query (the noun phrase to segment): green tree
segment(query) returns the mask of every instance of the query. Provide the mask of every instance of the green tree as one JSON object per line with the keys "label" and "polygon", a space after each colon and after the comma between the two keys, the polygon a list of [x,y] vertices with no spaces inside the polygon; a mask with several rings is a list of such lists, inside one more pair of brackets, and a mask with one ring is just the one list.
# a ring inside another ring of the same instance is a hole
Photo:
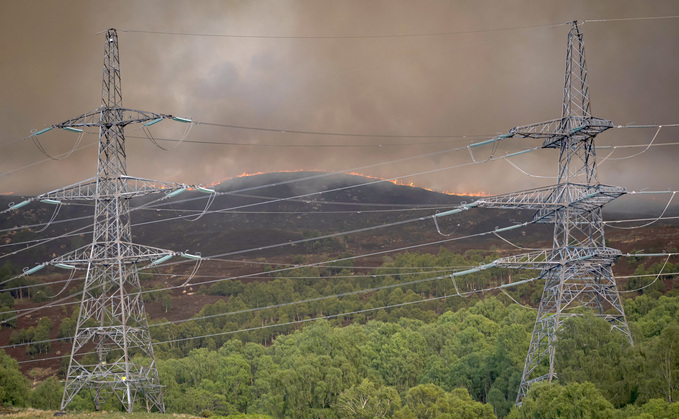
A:
{"label": "green tree", "polygon": [[653,387],[670,403],[679,401],[679,325],[675,324],[670,324],[663,329],[659,337],[653,339],[649,346],[649,350],[647,354],[649,370],[648,379],[648,384]]}
{"label": "green tree", "polygon": [[172,310],[172,298],[171,294],[164,294],[161,299],[161,304],[162,308],[166,313]]}
{"label": "green tree", "polygon": [[676,419],[679,415],[679,402],[669,403],[663,399],[651,399],[642,406],[630,405],[620,411],[619,412],[621,418],[628,418],[643,419],[647,418],[660,419]]}
{"label": "green tree", "polygon": [[0,405],[7,406],[24,406],[29,397],[29,393],[30,385],[29,380],[22,375],[19,369],[17,361],[6,354],[4,350],[0,350]]}
{"label": "green tree", "polygon": [[437,418],[446,419],[469,418],[494,418],[492,406],[483,404],[472,400],[466,389],[462,388],[455,389],[450,393],[446,392],[438,386],[431,384],[423,384],[412,388],[407,391],[404,401],[406,406],[397,413],[396,417],[403,418],[415,418],[420,419]]}
{"label": "green tree", "polygon": [[592,383],[570,383],[564,386],[554,383],[541,382],[533,384],[522,402],[522,407],[515,407],[510,413],[507,419],[534,418],[613,418],[615,414],[612,404],[605,399]]}
{"label": "green tree", "polygon": [[220,361],[215,373],[216,381],[221,393],[225,395],[228,402],[234,406],[239,411],[244,413],[249,405],[250,401],[251,368],[247,361],[239,354],[224,356],[220,357]]}
{"label": "green tree", "polygon": [[392,417],[401,407],[401,399],[395,389],[391,387],[377,387],[370,379],[366,378],[360,384],[350,387],[341,393],[336,404],[338,412],[343,418],[362,419],[366,419]]}
{"label": "green tree", "polygon": [[49,377],[49,378],[40,383],[31,394],[30,399],[30,405],[35,408],[46,410],[54,410],[59,408],[63,392],[63,386],[56,377]]}
{"label": "green tree", "polygon": [[644,361],[636,356],[637,353],[624,335],[616,330],[611,330],[610,324],[606,320],[589,315],[568,318],[559,333],[556,347],[557,357],[556,368],[562,383],[577,382],[592,382],[614,405],[619,407],[634,401],[638,390],[639,376],[639,366]]}

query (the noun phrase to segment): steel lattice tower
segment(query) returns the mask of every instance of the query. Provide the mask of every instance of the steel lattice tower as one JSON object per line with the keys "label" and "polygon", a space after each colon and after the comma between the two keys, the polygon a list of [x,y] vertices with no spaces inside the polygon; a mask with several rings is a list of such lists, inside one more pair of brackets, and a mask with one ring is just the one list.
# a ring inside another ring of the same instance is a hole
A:
{"label": "steel lattice tower", "polygon": [[[124,127],[135,122],[149,126],[166,118],[188,123],[189,119],[123,108],[117,30],[109,28],[106,32],[101,105],[98,109],[35,133],[39,135],[53,128],[82,132],[85,127],[97,127],[99,131],[97,174],[94,178],[41,195],[11,207],[16,209],[32,201],[55,204],[65,201],[95,200],[94,225],[92,243],[29,270],[27,274],[47,265],[87,271],[61,406],[62,411],[82,389],[90,390],[97,411],[109,399],[116,397],[130,413],[138,396],[144,396],[147,410],[165,411],[138,275],[138,265],[155,265],[177,255],[197,260],[197,256],[132,243],[129,201],[133,198],[161,191],[166,193],[165,198],[174,196],[190,187],[186,185],[148,180],[127,175]],[[139,355],[148,360],[143,364],[132,358]]]}
{"label": "steel lattice tower", "polygon": [[575,20],[568,34],[564,90],[561,118],[535,124],[513,128],[510,132],[478,145],[513,137],[543,140],[542,147],[559,150],[558,182],[551,186],[480,199],[459,209],[436,215],[441,216],[473,207],[532,210],[537,210],[532,222],[554,224],[553,245],[550,249],[499,259],[488,265],[458,274],[463,274],[490,267],[519,268],[540,270],[540,277],[546,280],[517,397],[518,405],[533,382],[558,378],[554,368],[557,333],[566,317],[578,315],[571,310],[577,307],[587,307],[593,314],[610,322],[612,328],[620,330],[632,342],[631,336],[612,270],[612,263],[622,252],[605,246],[602,218],[602,206],[627,192],[624,188],[602,185],[597,180],[594,138],[600,133],[613,127],[612,122],[591,116],[583,36]]}

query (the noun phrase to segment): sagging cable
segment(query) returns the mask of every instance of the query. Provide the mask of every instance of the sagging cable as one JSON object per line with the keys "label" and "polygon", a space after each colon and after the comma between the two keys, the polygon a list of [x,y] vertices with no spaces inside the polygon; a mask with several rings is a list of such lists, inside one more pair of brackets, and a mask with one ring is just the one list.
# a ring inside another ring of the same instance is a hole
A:
{"label": "sagging cable", "polygon": [[203,259],[202,258],[199,252],[195,255],[187,254],[181,254],[180,256],[190,259],[196,260],[196,263],[193,269],[193,270],[187,279],[182,283],[181,287],[187,286],[187,284],[191,281],[198,271],[201,265]]}
{"label": "sagging cable", "polygon": [[527,226],[530,222],[526,222],[508,227],[500,228],[493,231],[493,234],[498,238],[512,246],[518,249],[527,250],[540,250],[535,248],[526,248],[518,245],[514,243],[503,237],[498,233],[518,228]]}
{"label": "sagging cable", "polygon": [[504,160],[516,169],[525,175],[535,178],[554,179],[558,178],[555,176],[550,176],[536,175],[529,173],[521,168],[508,158],[511,157],[522,154],[530,152],[537,150],[537,148],[532,148],[534,149],[529,149],[514,153],[508,154],[504,156]]}
{"label": "sagging cable", "polygon": [[[642,225],[636,226],[624,227],[626,226],[614,226],[607,222],[603,223],[608,227],[618,229],[628,230],[646,227],[651,225],[662,219],[664,215],[667,211],[673,199],[677,192],[678,191],[672,191],[669,199],[665,207],[662,212],[658,217],[647,223]],[[643,192],[634,192],[637,193],[644,193]]]}
{"label": "sagging cable", "polygon": [[[188,124],[178,142],[172,147],[165,147],[160,144],[154,137],[150,131],[148,127],[155,124],[159,122],[165,118],[159,118],[142,125],[141,128],[145,135],[154,145],[162,150],[167,151],[172,151],[179,147],[187,138],[194,124],[191,120],[181,121],[179,122],[187,122]],[[172,119],[177,120],[176,117]]]}
{"label": "sagging cable", "polygon": [[450,276],[456,292],[456,295],[460,297],[463,297],[460,293],[455,280],[454,274],[450,275]]}
{"label": "sagging cable", "polygon": [[527,306],[522,304],[519,302],[513,297],[502,287],[500,287],[499,290],[504,294],[511,300],[518,305],[524,308],[532,310],[537,310],[533,307]]}
{"label": "sagging cable", "polygon": [[193,222],[198,220],[202,218],[208,211],[210,207],[214,201],[216,196],[216,191],[206,188],[200,187],[196,187],[196,191],[202,192],[210,195],[207,200],[206,205],[201,213],[196,217],[192,219],[186,218],[187,221]]}
{"label": "sagging cable", "polygon": [[59,201],[47,199],[39,201],[41,202],[56,205],[56,207],[49,221],[39,230],[35,230],[34,233],[40,233],[45,231],[54,221],[58,215],[60,210],[63,204]]}
{"label": "sagging cable", "polygon": [[658,279],[662,276],[662,275],[665,268],[672,254],[668,254],[666,259],[658,274],[652,282],[644,286],[637,289],[631,290],[618,291],[620,292],[618,293],[626,293],[637,292],[649,287],[659,280]]}
{"label": "sagging cable", "polygon": [[68,287],[74,278],[75,276],[76,271],[77,271],[75,266],[64,264],[58,263],[53,266],[58,267],[63,269],[67,269],[71,270],[70,274],[68,279],[60,291],[53,296],[49,297],[48,298],[52,299],[57,297],[63,293]]}
{"label": "sagging cable", "polygon": [[[635,154],[628,156],[616,158],[610,158],[610,160],[616,161],[629,159],[640,155],[644,153],[649,150],[652,146],[658,135],[663,127],[662,125],[659,125],[652,139],[648,144],[646,148],[645,148],[641,151]],[[615,149],[617,147],[613,147],[615,151]],[[610,156],[607,156],[607,160],[608,158]]]}
{"label": "sagging cable", "polygon": [[53,156],[47,152],[38,139],[37,136],[40,133],[47,132],[44,130],[40,131],[34,134],[30,137],[35,145],[39,150],[43,154],[48,158],[52,160],[63,160],[71,156],[81,143],[85,133],[83,130],[70,127],[62,127],[62,129],[80,134],[77,139],[72,148],[68,152]]}

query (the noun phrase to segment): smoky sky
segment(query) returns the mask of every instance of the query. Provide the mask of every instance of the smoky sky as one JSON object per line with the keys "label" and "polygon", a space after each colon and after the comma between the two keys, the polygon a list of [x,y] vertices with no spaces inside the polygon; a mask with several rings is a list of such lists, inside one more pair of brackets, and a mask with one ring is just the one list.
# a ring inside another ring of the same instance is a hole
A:
{"label": "smoky sky", "polygon": [[[136,126],[126,128],[129,175],[191,184],[208,184],[240,174],[284,170],[339,171],[362,167],[358,172],[375,177],[402,177],[401,181],[440,191],[502,193],[553,183],[558,158],[553,149],[513,157],[514,167],[503,160],[452,168],[472,161],[465,145],[518,126],[560,117],[568,26],[558,24],[574,20],[610,20],[583,24],[592,113],[617,125],[679,123],[679,19],[609,21],[624,18],[679,15],[677,1],[416,1],[386,0],[335,1],[325,0],[287,1],[32,1],[4,0],[0,24],[0,144],[9,143],[45,127],[96,109],[100,105],[104,36],[101,31],[114,26],[119,32],[124,107],[189,117],[196,121],[284,130],[391,135],[395,137],[332,136],[194,126],[188,140],[231,143],[227,145],[184,143],[172,151],[162,151],[147,140]],[[0,148],[0,193],[37,194],[92,177],[96,171],[96,135],[85,135],[78,151],[61,161],[47,161],[30,139]],[[679,189],[676,165],[679,150],[675,147],[655,147],[637,157],[619,160],[642,149],[617,150],[606,160],[609,151],[599,150],[599,181],[632,189]],[[656,129],[612,129],[596,137],[599,145],[645,144],[653,138]],[[54,131],[38,137],[46,150],[53,154],[65,153],[73,147],[78,135]],[[476,161],[538,145],[532,140],[506,140],[497,147],[474,148]],[[398,35],[442,32],[468,32],[450,35],[401,37],[288,39],[275,36],[315,36]],[[179,139],[187,126],[165,121],[152,127],[155,137]],[[275,38],[238,38],[150,34],[131,31],[151,31],[202,34],[265,35]],[[654,142],[676,142],[679,127],[663,127]],[[405,161],[396,160],[456,148],[461,150]],[[469,136],[454,138],[403,138],[415,136]]]}

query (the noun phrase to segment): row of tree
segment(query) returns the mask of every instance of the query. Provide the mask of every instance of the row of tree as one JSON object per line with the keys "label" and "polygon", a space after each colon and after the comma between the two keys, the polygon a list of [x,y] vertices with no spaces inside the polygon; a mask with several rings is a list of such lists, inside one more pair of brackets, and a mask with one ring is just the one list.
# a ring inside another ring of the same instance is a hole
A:
{"label": "row of tree", "polygon": [[[256,413],[279,417],[308,418],[365,418],[388,417],[408,418],[455,417],[650,417],[675,417],[678,411],[679,343],[679,298],[662,297],[656,301],[642,296],[627,306],[635,342],[634,346],[602,320],[589,316],[573,317],[567,320],[559,336],[557,351],[558,384],[534,385],[519,410],[514,403],[535,313],[516,304],[506,305],[494,297],[487,298],[468,308],[446,312],[430,323],[405,317],[397,322],[371,320],[365,324],[334,325],[322,319],[290,334],[277,336],[271,345],[232,339],[216,350],[205,348],[191,350],[187,356],[175,356],[174,351],[155,348],[161,380],[165,388],[165,401],[168,411],[207,415],[232,415],[242,413]],[[14,360],[1,353],[0,402],[13,405],[56,406],[61,395],[60,384],[54,380],[44,382],[32,392]],[[91,409],[86,394],[72,402],[72,409]]]}
{"label": "row of tree", "polygon": [[[514,271],[485,271],[453,281],[448,277],[430,280],[446,273],[432,272],[432,267],[464,269],[489,260],[475,251],[462,256],[443,251],[436,255],[405,254],[385,261],[384,265],[364,276],[345,266],[299,269],[263,282],[220,282],[201,291],[225,298],[202,309],[198,320],[177,324],[156,321],[151,328],[162,383],[166,386],[166,405],[170,411],[200,414],[260,413],[278,417],[454,417],[515,416],[538,417],[557,412],[562,416],[572,416],[565,406],[574,404],[584,416],[632,417],[660,409],[669,413],[677,408],[679,365],[679,298],[671,293],[656,299],[657,291],[650,287],[632,294],[637,298],[625,300],[625,308],[635,342],[634,346],[602,320],[586,316],[570,318],[561,330],[557,348],[560,385],[534,386],[521,409],[513,408],[536,312],[500,294],[476,293],[464,298],[456,294],[510,282]],[[511,297],[523,304],[539,300],[540,284],[536,281],[510,290]],[[59,337],[71,337],[77,311],[59,325]],[[71,407],[84,410],[92,406],[85,398],[77,398]],[[147,296],[152,301],[167,298],[167,291]],[[656,282],[669,285],[673,278],[667,277]],[[31,395],[25,395],[22,403],[27,404]],[[381,288],[370,292],[357,292],[370,288]],[[322,316],[328,320],[308,321]]]}

